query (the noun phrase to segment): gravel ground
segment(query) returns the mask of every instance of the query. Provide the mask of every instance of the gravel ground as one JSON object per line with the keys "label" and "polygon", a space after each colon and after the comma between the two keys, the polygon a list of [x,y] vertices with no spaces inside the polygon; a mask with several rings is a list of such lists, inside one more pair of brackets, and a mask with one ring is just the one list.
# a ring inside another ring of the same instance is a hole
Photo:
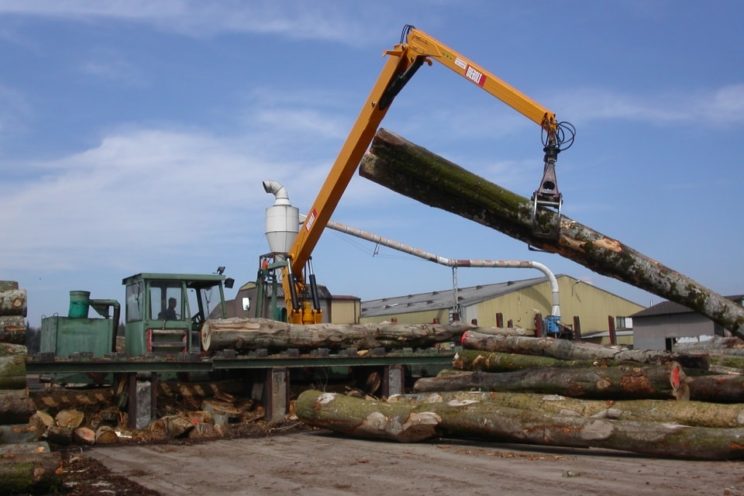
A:
{"label": "gravel ground", "polygon": [[[540,496],[581,495],[623,496],[666,495],[744,496],[744,462],[703,462],[645,458],[613,451],[588,449],[564,449],[444,440],[420,444],[401,444],[343,438],[324,431],[307,431],[245,439],[222,440],[188,445],[172,444],[94,448],[87,455],[110,470],[109,477],[119,477],[164,495],[218,494],[223,495],[351,495],[378,496],[426,494],[431,495],[487,495],[500,494]],[[155,493],[141,491],[145,496]]]}

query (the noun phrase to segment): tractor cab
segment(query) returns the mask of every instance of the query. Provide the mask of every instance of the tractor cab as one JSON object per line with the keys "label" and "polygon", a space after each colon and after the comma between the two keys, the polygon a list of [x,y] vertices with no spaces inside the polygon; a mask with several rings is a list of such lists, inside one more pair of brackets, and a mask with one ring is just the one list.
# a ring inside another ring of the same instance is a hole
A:
{"label": "tractor cab", "polygon": [[124,279],[123,283],[126,288],[125,324],[126,340],[126,353],[131,356],[140,356],[148,353],[159,354],[199,353],[201,349],[200,329],[203,323],[210,316],[221,318],[226,317],[224,287],[232,287],[232,280],[220,274],[181,274],[141,273]]}

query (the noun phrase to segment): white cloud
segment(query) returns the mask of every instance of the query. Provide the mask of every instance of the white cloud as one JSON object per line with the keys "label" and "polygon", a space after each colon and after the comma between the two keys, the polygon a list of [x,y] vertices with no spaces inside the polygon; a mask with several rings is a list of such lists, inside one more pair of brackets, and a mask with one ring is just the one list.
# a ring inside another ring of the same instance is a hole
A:
{"label": "white cloud", "polygon": [[199,249],[199,245],[234,239],[246,233],[247,222],[254,221],[260,225],[261,219],[247,208],[260,189],[260,183],[277,165],[257,157],[238,143],[196,131],[141,130],[107,137],[96,147],[74,155],[41,163],[25,164],[41,174],[34,181],[6,182],[0,188],[0,226],[7,235],[0,251],[0,268],[19,268],[54,269],[95,266],[137,265],[126,262],[132,260],[145,260],[161,250],[181,249],[185,252]]}
{"label": "white cloud", "polygon": [[372,27],[367,20],[374,12],[373,6],[326,0],[308,2],[301,0],[287,0],[279,3],[269,0],[227,0],[204,2],[200,0],[109,0],[104,2],[96,0],[6,0],[0,4],[0,14],[14,14],[63,18],[78,21],[89,21],[101,19],[146,23],[166,31],[177,32],[193,36],[211,35],[222,32],[259,33],[279,35],[292,39],[306,39],[327,40],[352,44],[366,41],[372,37]]}
{"label": "white cloud", "polygon": [[671,123],[716,126],[744,122],[744,84],[733,84],[714,89],[685,92],[665,92],[641,96],[604,89],[588,88],[557,94],[552,100],[560,103],[562,117],[570,116],[573,122],[614,119],[638,121],[661,125]]}

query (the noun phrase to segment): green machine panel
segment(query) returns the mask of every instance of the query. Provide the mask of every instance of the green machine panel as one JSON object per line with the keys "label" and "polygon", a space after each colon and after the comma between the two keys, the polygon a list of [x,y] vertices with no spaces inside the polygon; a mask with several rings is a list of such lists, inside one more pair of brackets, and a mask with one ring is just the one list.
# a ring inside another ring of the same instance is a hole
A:
{"label": "green machine panel", "polygon": [[58,316],[53,316],[42,319],[40,351],[44,353],[53,353],[58,357],[67,357],[74,353],[88,352],[96,356],[102,356],[112,352],[113,338],[113,330],[112,319],[71,318]]}

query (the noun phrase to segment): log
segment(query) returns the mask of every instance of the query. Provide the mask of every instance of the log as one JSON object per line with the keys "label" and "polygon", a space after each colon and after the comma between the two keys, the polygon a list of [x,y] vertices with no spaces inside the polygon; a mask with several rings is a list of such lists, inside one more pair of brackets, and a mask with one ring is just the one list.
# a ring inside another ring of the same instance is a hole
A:
{"label": "log", "polygon": [[69,428],[74,430],[80,426],[83,422],[85,416],[83,412],[79,410],[73,409],[66,409],[59,411],[55,417],[55,421],[56,425],[63,427]]}
{"label": "log", "polygon": [[414,385],[414,392],[455,391],[459,390],[478,389],[489,391],[516,392],[528,392],[546,394],[555,394],[577,398],[606,399],[669,399],[673,397],[673,390],[670,381],[670,374],[676,364],[661,365],[630,366],[622,365],[606,368],[555,368],[533,369],[499,373],[481,372],[462,372],[419,379]]}
{"label": "log", "polygon": [[17,290],[19,287],[18,282],[14,281],[0,280],[0,292],[3,292],[11,290]]}
{"label": "log", "polygon": [[81,389],[77,390],[65,389],[54,389],[30,392],[30,395],[37,409],[47,409],[51,411],[58,411],[76,407],[97,406],[101,407],[112,404],[113,400],[113,391],[109,388],[97,388],[93,389]]}
{"label": "log", "polygon": [[476,350],[465,349],[456,352],[452,363],[453,369],[474,371],[499,372],[551,367],[556,368],[580,368],[603,367],[623,364],[628,366],[629,362],[617,362],[613,360],[602,359],[598,360],[562,360],[550,357],[527,355],[512,353],[491,352]]}
{"label": "log", "polygon": [[9,444],[26,443],[36,441],[40,438],[33,427],[27,423],[23,424],[0,425],[0,445],[5,444]]}
{"label": "log", "polygon": [[623,421],[575,416],[548,415],[537,411],[496,406],[486,401],[470,400],[455,400],[439,403],[412,404],[392,403],[369,399],[361,399],[313,390],[303,392],[297,400],[297,414],[299,419],[311,426],[324,428],[354,436],[385,439],[403,442],[421,441],[439,436],[443,436],[560,446],[609,448],[673,458],[724,459],[744,458],[744,428],[727,429],[685,426],[669,423]]}
{"label": "log", "polygon": [[337,349],[353,347],[360,348],[378,348],[429,347],[440,342],[450,341],[457,338],[467,329],[471,327],[463,324],[444,325],[434,324],[318,324],[305,325],[291,324],[264,319],[230,318],[228,319],[210,319],[205,322],[201,331],[203,349],[213,352],[228,349],[244,352],[258,349],[281,350],[292,348],[303,350],[310,350],[320,348]]}
{"label": "log", "polygon": [[21,344],[25,344],[27,328],[25,318],[21,316],[0,316],[0,342],[4,343]]}
{"label": "log", "polygon": [[494,327],[486,328],[482,327],[478,327],[473,330],[479,333],[485,334],[502,335],[510,335],[527,336],[534,337],[535,333],[534,329],[528,329],[520,327],[503,327],[505,328]]}
{"label": "log", "polygon": [[[38,451],[37,443],[32,443],[26,450],[31,452],[19,451],[15,453],[0,454],[0,494],[46,494],[50,492],[55,492],[60,483],[59,476],[61,469],[62,462],[60,454],[50,452],[47,445],[44,451]],[[25,445],[11,445],[18,447]]]}
{"label": "log", "polygon": [[702,401],[707,401],[721,403],[744,403],[744,376],[740,375],[705,375],[701,376],[689,377],[685,380],[689,388],[689,396],[691,400]]}
{"label": "log", "polygon": [[72,442],[73,428],[57,425],[56,424],[49,427],[46,432],[46,440],[52,443],[60,445],[67,445]]}
{"label": "log", "polygon": [[49,428],[54,425],[54,418],[46,412],[42,411],[37,411],[31,418],[29,422],[34,429],[37,433],[38,437],[44,436]]}
{"label": "log", "polygon": [[27,390],[23,389],[17,389],[15,390],[0,390],[0,424],[11,424],[28,422],[35,410],[35,406],[32,400],[29,398]]}
{"label": "log", "polygon": [[433,153],[383,129],[379,129],[368,152],[361,162],[360,175],[392,190],[434,207],[440,208],[493,228],[539,249],[559,254],[596,272],[622,281],[688,307],[704,315],[740,336],[744,336],[744,307],[703,286],[692,279],[665,266],[616,240],[566,217],[553,212],[541,211],[537,217],[538,229],[544,232],[552,230],[550,226],[559,225],[560,229],[555,237],[537,236],[532,220],[532,202],[484,179]]}
{"label": "log", "polygon": [[542,412],[550,415],[577,416],[618,420],[664,422],[671,422],[683,425],[716,428],[729,428],[744,427],[744,404],[722,404],[692,401],[646,400],[591,400],[570,398],[563,396],[525,393],[459,391],[390,396],[388,403],[440,403],[454,400],[463,401],[479,401],[488,402],[498,407],[505,407]]}
{"label": "log", "polygon": [[73,441],[78,444],[89,445],[95,444],[96,433],[91,429],[87,427],[77,427],[73,432]]}
{"label": "log", "polygon": [[110,426],[102,425],[96,430],[95,437],[95,444],[100,445],[105,445],[116,444],[119,442],[119,438],[114,429]]}
{"label": "log", "polygon": [[0,389],[4,390],[11,389],[26,389],[26,347],[21,345],[14,344],[0,343]]}
{"label": "log", "polygon": [[655,363],[665,363],[676,361],[687,367],[705,370],[708,368],[707,358],[705,354],[684,354],[653,350],[630,350],[619,347],[609,347],[593,343],[578,342],[547,337],[538,338],[523,336],[516,336],[485,334],[472,330],[464,332],[461,341],[463,348],[497,352],[551,357],[562,360],[599,360],[620,362]]}
{"label": "log", "polygon": [[27,313],[27,294],[25,289],[14,289],[0,292],[0,315],[7,316],[21,316],[26,317]]}

